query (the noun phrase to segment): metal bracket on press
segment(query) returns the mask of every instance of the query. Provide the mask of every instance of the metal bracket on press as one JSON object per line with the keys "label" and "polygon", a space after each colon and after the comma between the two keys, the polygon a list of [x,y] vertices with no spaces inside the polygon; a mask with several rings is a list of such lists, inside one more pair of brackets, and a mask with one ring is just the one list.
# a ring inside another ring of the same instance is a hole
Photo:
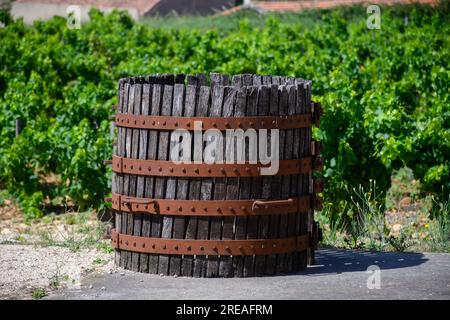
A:
{"label": "metal bracket on press", "polygon": [[314,155],[319,155],[321,154],[323,150],[323,146],[321,142],[319,141],[312,141],[311,146],[311,154]]}
{"label": "metal bracket on press", "polygon": [[314,124],[318,127],[320,127],[320,119],[323,113],[323,109],[321,104],[318,102],[313,102],[312,105],[312,115]]}
{"label": "metal bracket on press", "polygon": [[324,166],[324,162],[322,156],[318,155],[313,157],[313,167],[314,171],[322,171]]}
{"label": "metal bracket on press", "polygon": [[112,198],[104,200],[112,202],[112,208],[119,211],[133,213],[143,213],[182,216],[240,216],[263,215],[274,215],[296,213],[306,213],[311,207],[311,200],[310,196],[305,196],[283,200],[184,200],[139,198],[121,195],[113,193]]}

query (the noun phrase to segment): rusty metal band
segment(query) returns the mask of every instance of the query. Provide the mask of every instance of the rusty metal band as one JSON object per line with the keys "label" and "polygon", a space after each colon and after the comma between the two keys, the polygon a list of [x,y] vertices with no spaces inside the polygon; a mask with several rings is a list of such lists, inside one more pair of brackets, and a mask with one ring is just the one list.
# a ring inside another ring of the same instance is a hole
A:
{"label": "rusty metal band", "polygon": [[[312,120],[312,113],[298,115],[280,116],[235,117],[185,117],[165,116],[143,115],[135,115],[131,114],[117,113],[115,116],[115,122],[117,126],[131,128],[141,129],[168,130],[184,129],[189,131],[194,130],[202,130],[215,129],[223,131],[229,129],[287,129],[306,128],[311,126]],[[199,123],[199,127],[195,126],[195,122]]]}
{"label": "rusty metal band", "polygon": [[264,215],[271,215],[307,212],[311,207],[311,196],[298,197],[282,200],[180,200],[164,199],[142,198],[126,196],[113,193],[111,200],[113,209],[120,211],[132,213],[142,213],[181,216],[241,216]]}
{"label": "rusty metal band", "polygon": [[[117,173],[126,174],[132,174],[148,176],[164,176],[187,177],[248,177],[263,176],[261,169],[267,167],[259,163],[257,164],[208,164],[204,163],[200,164],[191,163],[187,164],[177,164],[171,161],[159,160],[143,160],[113,156],[112,163],[112,170]],[[312,172],[312,161],[311,157],[306,157],[301,159],[287,160],[279,160],[279,169],[276,175],[283,175],[306,174]]]}
{"label": "rusty metal band", "polygon": [[111,233],[112,246],[117,249],[143,253],[166,254],[191,255],[205,255],[246,256],[257,255],[280,254],[306,250],[312,246],[310,234],[300,236],[276,239],[235,240],[196,240],[155,238],[135,236],[118,233],[113,229]]}

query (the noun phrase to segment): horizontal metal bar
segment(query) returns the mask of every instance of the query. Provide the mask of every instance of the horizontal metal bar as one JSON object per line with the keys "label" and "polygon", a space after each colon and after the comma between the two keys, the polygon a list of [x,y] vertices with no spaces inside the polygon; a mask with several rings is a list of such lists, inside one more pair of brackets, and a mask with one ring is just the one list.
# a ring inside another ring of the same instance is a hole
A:
{"label": "horizontal metal bar", "polygon": [[[202,130],[215,129],[223,131],[229,129],[287,129],[306,128],[311,126],[312,120],[312,113],[296,115],[282,116],[264,116],[242,117],[182,117],[170,116],[138,115],[117,113],[115,117],[116,125],[122,127],[142,129],[165,130],[174,130],[178,129],[193,130]],[[201,123],[201,126],[197,128],[194,122]]]}
{"label": "horizontal metal bar", "polygon": [[111,233],[112,246],[117,249],[143,253],[171,254],[178,255],[197,255],[242,256],[263,255],[288,253],[306,250],[312,246],[310,234],[286,238],[272,239],[233,240],[196,240],[155,238],[136,236],[118,233],[113,229]]}
{"label": "horizontal metal bar", "polygon": [[[268,167],[267,165],[257,164],[211,164],[201,163],[203,164],[187,163],[177,164],[171,161],[157,160],[144,160],[129,158],[125,158],[117,156],[113,156],[113,171],[117,173],[132,174],[148,176],[164,176],[187,177],[247,177],[264,176],[261,170]],[[312,161],[311,157],[306,157],[301,159],[287,160],[279,160],[279,165],[278,172],[274,175],[285,175],[306,174],[312,172]]]}
{"label": "horizontal metal bar", "polygon": [[[240,216],[263,215],[276,215],[294,213],[306,213],[311,207],[311,196],[296,197],[286,200],[268,201],[257,199],[259,200],[179,200],[165,199],[143,198],[131,197],[113,193],[112,198],[108,201],[111,201],[113,209],[124,212],[185,216]],[[284,206],[279,203],[284,201]]]}

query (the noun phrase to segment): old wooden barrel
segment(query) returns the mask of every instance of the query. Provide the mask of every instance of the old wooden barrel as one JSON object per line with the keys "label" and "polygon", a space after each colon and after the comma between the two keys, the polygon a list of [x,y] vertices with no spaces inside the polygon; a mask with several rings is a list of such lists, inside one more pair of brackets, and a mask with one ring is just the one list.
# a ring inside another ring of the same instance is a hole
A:
{"label": "old wooden barrel", "polygon": [[[311,139],[311,125],[318,125],[321,111],[320,104],[311,102],[311,82],[300,78],[243,74],[239,75],[212,74],[208,76],[158,75],[120,79],[118,101],[115,121],[118,131],[117,142],[113,154],[112,208],[115,212],[115,228],[110,235],[115,251],[115,264],[123,268],[146,273],[202,277],[241,277],[271,275],[299,271],[311,263],[320,232],[313,218],[313,210],[321,203],[316,193],[321,192],[321,183],[314,178],[313,171],[321,169],[320,145]],[[267,140],[269,151],[273,141],[275,148],[270,153],[279,153],[278,170],[274,173],[262,173],[268,165],[258,158],[250,163],[250,157],[264,148],[259,144],[262,138]],[[242,143],[238,149],[239,134],[233,140],[226,140],[226,132],[245,133]],[[190,148],[180,151],[181,141],[188,144]],[[213,152],[206,153],[206,145],[214,145]],[[220,150],[228,161],[220,161]],[[230,141],[235,148],[235,152],[230,154]],[[225,137],[220,145],[220,137],[214,134],[221,134]],[[251,139],[255,133],[259,141]]]}

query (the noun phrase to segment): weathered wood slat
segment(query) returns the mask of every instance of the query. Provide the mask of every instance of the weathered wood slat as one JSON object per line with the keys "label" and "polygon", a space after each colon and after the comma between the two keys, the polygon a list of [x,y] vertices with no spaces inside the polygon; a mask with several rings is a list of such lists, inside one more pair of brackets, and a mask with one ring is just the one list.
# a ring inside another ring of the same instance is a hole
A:
{"label": "weathered wood slat", "polygon": [[[151,115],[159,115],[161,112],[162,104],[163,86],[159,84],[154,84],[152,92]],[[150,130],[149,135],[148,159],[158,159],[159,148],[160,144],[160,131]],[[164,180],[162,179],[156,183],[157,179],[152,177],[148,181],[149,185],[154,186],[151,195],[154,198],[161,197],[163,193]],[[151,217],[151,232],[150,230],[151,237],[160,237],[161,233],[161,217],[157,215]],[[159,255],[155,254],[149,254],[149,273],[156,274],[158,273]]]}
{"label": "weathered wood slat", "polygon": [[[128,234],[140,235],[141,229],[142,216],[129,214],[128,217],[128,227],[127,225]],[[142,83],[141,85],[139,82],[134,85],[134,101],[132,114],[136,115],[140,115],[141,113]],[[131,153],[131,157],[136,159],[139,155],[139,147],[140,129],[132,129]],[[129,196],[137,196],[137,181],[138,177],[135,175],[130,175],[129,184]],[[139,267],[139,260],[140,254],[132,251],[131,256],[131,270],[138,271]]]}
{"label": "weathered wood slat", "polygon": [[[287,87],[283,85],[279,87],[280,92],[279,95],[279,115],[286,115],[288,108],[288,101],[289,97]],[[280,159],[287,159],[290,155],[289,150],[290,146],[288,141],[289,137],[286,130],[280,130],[280,141],[284,142],[283,158],[280,155]],[[283,176],[281,179],[281,197],[284,198],[288,197],[290,193],[290,177]],[[288,219],[287,215],[280,216],[279,230],[278,237],[282,238],[287,236]],[[287,268],[286,254],[279,254],[277,258],[277,269],[276,269],[278,273],[286,272]],[[292,145],[292,139],[291,142]]]}
{"label": "weathered wood slat", "polygon": [[[287,131],[286,140],[286,152],[285,157],[288,159],[294,159],[295,132],[294,128]],[[296,112],[296,95],[295,86],[291,84],[287,85],[288,97],[288,106],[287,115],[294,115]],[[286,178],[289,183],[289,194],[286,196],[296,196],[297,192],[298,179],[298,175],[294,175]],[[296,213],[287,215],[288,223],[287,232],[287,236],[294,236],[295,234]],[[286,254],[286,272],[293,272],[293,260],[295,253]],[[292,83],[291,79],[289,79],[289,83]]]}
{"label": "weathered wood slat", "polygon": [[[253,76],[253,86],[249,88],[247,99],[248,101],[247,106],[247,110],[246,115],[250,116],[254,116],[258,115],[258,101],[259,89],[257,85],[261,84],[261,76]],[[250,199],[256,199],[260,198],[261,194],[261,186],[262,178],[260,177],[249,178],[250,182]],[[258,217],[250,216],[247,220],[247,226],[246,239],[256,239],[257,237]],[[255,256],[246,256],[244,259],[244,277],[254,276]],[[251,148],[247,152],[252,153]]]}
{"label": "weathered wood slat", "polygon": [[[234,76],[233,84],[239,85],[238,90],[236,96],[235,108],[234,113],[235,116],[243,116],[246,114],[247,100],[246,98],[247,94],[247,88],[243,87],[244,79],[244,75]],[[247,217],[240,216],[234,218],[234,239],[239,240],[246,239],[246,235]],[[238,178],[238,199],[249,199],[250,191],[250,184],[248,178]],[[233,262],[234,276],[241,277],[243,276],[244,261],[244,257],[238,256],[233,258]]]}
{"label": "weathered wood slat", "polygon": [[[197,112],[197,116],[207,116],[210,108],[210,101],[211,97],[210,88],[207,86],[201,86],[198,99]],[[206,256],[195,256],[193,275],[195,277],[201,277],[206,275],[207,263]],[[197,227],[197,239],[208,239],[209,225],[209,217],[199,217]],[[208,178],[206,179],[200,179],[200,200],[207,200],[211,199],[212,179]]]}
{"label": "weathered wood slat", "polygon": [[[139,214],[134,216],[134,235],[150,237],[151,225],[150,216],[145,214]],[[151,177],[138,176],[136,194],[137,197],[151,197],[152,189],[152,184],[150,183]],[[151,110],[151,85],[147,83],[142,85],[141,114],[145,115],[149,115]],[[148,130],[139,130],[139,150],[138,159],[148,159],[149,148],[148,138],[149,134]],[[141,272],[148,272],[148,254],[142,253],[139,256],[139,260],[136,269]]]}
{"label": "weathered wood slat", "polygon": [[[114,151],[116,155],[120,156],[124,156],[124,136],[123,132],[124,128],[118,127],[117,140],[117,145]],[[118,97],[117,112],[122,112],[125,98],[125,80],[122,78],[119,82],[119,92]],[[123,175],[114,173],[113,175],[114,183],[112,192],[123,193]],[[120,231],[122,230],[121,223],[121,212],[115,212],[115,228]],[[115,249],[115,264],[121,267],[121,251]]]}
{"label": "weathered wood slat", "polygon": [[[270,104],[270,90],[269,86],[259,87],[258,100],[258,116],[265,116],[269,114]],[[269,199],[271,196],[271,192],[272,176],[266,176],[254,180],[259,180],[261,187],[258,193],[260,194],[254,194],[255,198],[259,197],[263,199]],[[260,216],[255,220],[258,220],[257,231],[257,239],[268,239],[269,220],[269,216]],[[255,256],[255,276],[263,276],[265,272],[266,255]],[[270,80],[267,77],[263,77],[263,82],[266,83]],[[270,144],[267,145],[269,151],[271,147]],[[268,139],[270,142],[270,138],[268,135]]]}
{"label": "weathered wood slat", "polygon": [[[224,94],[224,99],[222,111],[222,117],[232,117],[234,113],[234,108],[237,90],[232,87],[225,87]],[[224,194],[221,198],[225,200],[228,199],[237,199],[238,195],[238,178],[225,178],[225,187]],[[233,277],[232,261],[232,257],[226,256],[221,256],[219,266],[219,276],[224,277]],[[233,229],[234,217],[224,217],[222,220],[222,231],[221,240],[233,240]],[[230,150],[230,146],[229,146],[224,143],[225,152]],[[230,155],[226,153],[226,159],[230,159]],[[215,193],[215,198],[219,198],[218,197]]]}
{"label": "weathered wood slat", "polygon": [[[186,116],[196,115],[196,104],[198,100],[199,86],[199,78],[195,76],[188,76],[187,81],[185,107],[187,111]],[[198,200],[200,197],[200,186],[201,182],[200,179],[192,179],[188,181],[188,194],[187,199],[194,200]],[[194,216],[195,217],[186,217],[186,226],[185,239],[196,239],[198,219]],[[193,267],[194,255],[184,255],[182,260],[181,273],[184,276],[192,276],[193,271]],[[194,160],[194,155],[192,155],[191,160]]]}
{"label": "weathered wood slat", "polygon": [[[127,104],[124,108],[123,113],[133,113],[134,105],[134,96],[135,92],[134,87],[134,79],[132,78],[129,85],[128,92],[128,97]],[[125,151],[124,155],[131,158],[132,131],[132,129],[127,128],[125,132]],[[129,269],[131,266],[131,252],[125,251],[121,253],[121,265],[125,268]],[[122,211],[122,222],[121,226],[122,228],[122,232],[128,234],[129,230],[128,224],[130,215]],[[123,182],[123,194],[130,195],[129,183],[130,181],[130,175],[124,175]]]}
{"label": "weathered wood slat", "polygon": [[[177,180],[173,178],[169,179],[157,177],[156,179],[155,186],[157,194],[157,198],[175,198],[175,189],[174,185]],[[161,113],[163,115],[171,115],[172,110],[173,92],[174,87],[170,85],[164,85]],[[169,147],[170,139],[169,132],[160,132],[158,152],[158,160],[169,160]],[[168,216],[163,216],[161,220],[161,238],[171,238],[173,218]],[[165,275],[167,275],[169,271],[169,261],[170,257],[167,255],[159,255],[158,273]]]}
{"label": "weathered wood slat", "polygon": [[[227,79],[225,75],[212,73],[210,76],[212,96],[211,107],[209,115],[212,117],[220,117],[222,114],[222,110],[224,98],[224,85],[226,85]],[[211,199],[223,199],[226,191],[226,182],[224,178],[214,178],[211,193]],[[209,239],[214,240],[220,239],[222,230],[222,217],[211,217],[210,222]],[[219,266],[219,256],[208,256],[207,271],[206,277],[214,277],[218,276]]]}
{"label": "weathered wood slat", "polygon": [[[173,108],[172,115],[177,116],[181,116],[184,112],[186,116],[191,116],[194,110],[191,109],[192,105],[189,105],[189,111],[186,107],[188,107],[184,102],[185,89],[184,84],[177,83],[174,87]],[[182,178],[175,179],[170,179],[169,181],[176,181],[173,186],[175,190],[171,191],[172,184],[168,184],[166,195],[168,199],[169,197],[168,193],[171,192],[170,196],[176,199],[186,199],[188,191],[188,179]],[[184,239],[185,235],[185,217],[171,217],[172,221],[172,238]],[[182,255],[172,255],[170,258],[170,262],[169,275],[181,275],[181,263]],[[182,158],[179,158],[171,160],[179,160]],[[173,141],[171,141],[171,145],[173,145]]]}

